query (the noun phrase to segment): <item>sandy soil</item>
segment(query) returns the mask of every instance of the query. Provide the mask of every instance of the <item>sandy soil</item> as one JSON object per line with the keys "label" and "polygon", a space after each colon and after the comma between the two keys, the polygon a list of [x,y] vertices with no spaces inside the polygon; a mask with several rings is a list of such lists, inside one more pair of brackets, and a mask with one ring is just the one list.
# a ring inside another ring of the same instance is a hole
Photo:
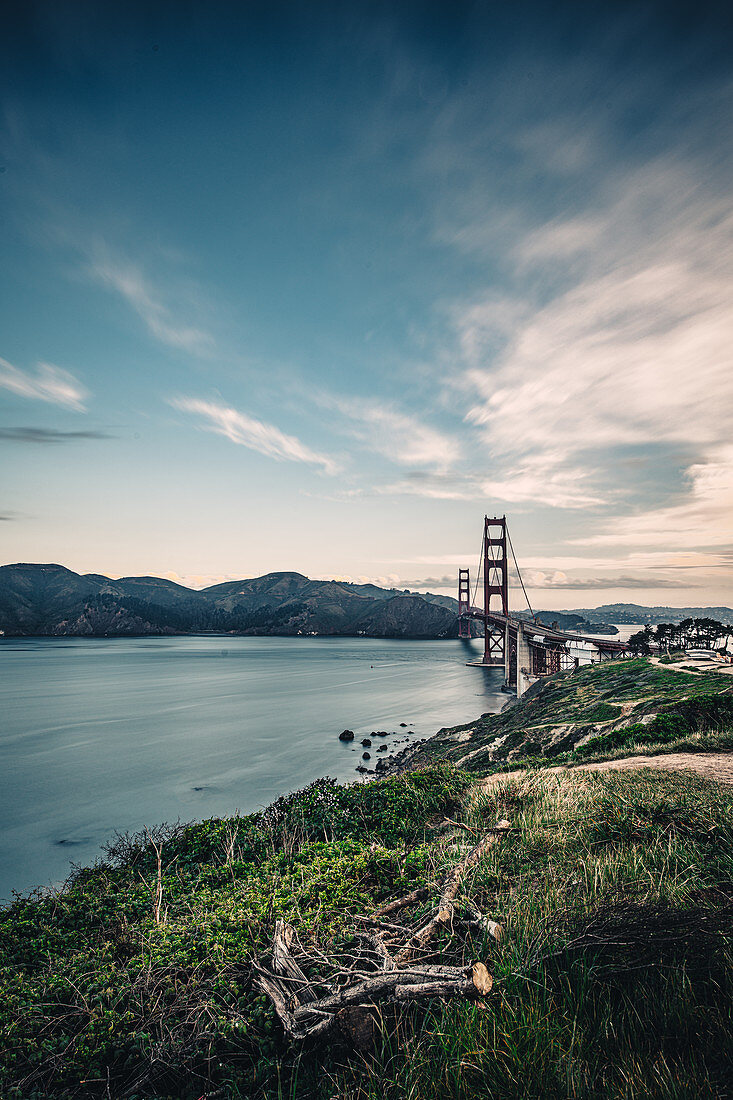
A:
{"label": "sandy soil", "polygon": [[[733,664],[717,660],[711,660],[685,656],[677,661],[670,663],[665,663],[662,667],[672,671],[683,672],[697,675],[709,672],[714,672],[733,676]],[[650,657],[649,659],[652,664],[660,665],[660,657]]]}
{"label": "sandy soil", "polygon": [[[672,771],[691,771],[706,778],[722,783],[733,784],[733,753],[679,753],[654,756],[645,756],[641,755],[571,767],[559,766],[542,770],[551,773],[580,770],[596,771],[625,770],[644,768]],[[490,776],[480,781],[480,785],[487,789],[508,778],[515,778],[525,774],[522,769]]]}

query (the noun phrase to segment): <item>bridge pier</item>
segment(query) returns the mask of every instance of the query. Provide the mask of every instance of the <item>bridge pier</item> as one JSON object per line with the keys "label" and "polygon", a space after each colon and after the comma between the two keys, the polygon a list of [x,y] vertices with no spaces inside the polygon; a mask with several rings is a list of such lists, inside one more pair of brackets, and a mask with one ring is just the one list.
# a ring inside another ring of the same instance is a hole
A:
{"label": "bridge pier", "polygon": [[530,648],[523,625],[520,624],[517,633],[517,683],[516,692],[518,700],[524,694],[531,684],[530,679],[532,668]]}

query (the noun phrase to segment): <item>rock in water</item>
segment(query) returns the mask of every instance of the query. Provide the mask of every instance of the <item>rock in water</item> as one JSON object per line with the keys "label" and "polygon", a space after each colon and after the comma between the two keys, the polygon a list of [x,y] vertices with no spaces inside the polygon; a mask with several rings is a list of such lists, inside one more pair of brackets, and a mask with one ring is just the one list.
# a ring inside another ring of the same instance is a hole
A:
{"label": "rock in water", "polygon": [[362,759],[365,760],[369,760],[372,758],[371,757],[370,753],[365,751],[362,755]]}
{"label": "rock in water", "polygon": [[354,732],[350,730],[344,730],[339,736],[339,740],[345,742],[349,742],[354,740]]}
{"label": "rock in water", "polygon": [[361,742],[362,746],[366,747],[370,747],[372,743],[372,741],[368,738],[363,738]]}

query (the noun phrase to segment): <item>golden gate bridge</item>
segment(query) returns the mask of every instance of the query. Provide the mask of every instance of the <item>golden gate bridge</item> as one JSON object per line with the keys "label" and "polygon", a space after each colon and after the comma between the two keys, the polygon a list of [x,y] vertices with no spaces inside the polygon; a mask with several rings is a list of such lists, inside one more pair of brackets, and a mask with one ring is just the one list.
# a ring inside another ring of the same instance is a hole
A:
{"label": "golden gate bridge", "polygon": [[[472,595],[469,569],[458,569],[459,637],[469,639],[472,635],[471,621],[482,623],[484,648],[482,660],[467,662],[478,667],[504,668],[505,686],[520,696],[538,679],[564,669],[573,669],[579,667],[580,659],[572,654],[569,647],[573,644],[591,645],[602,661],[627,654],[627,643],[603,639],[558,629],[556,624],[548,626],[537,621],[530,605],[507,528],[506,516],[491,518],[485,515],[483,536],[476,581]],[[508,547],[511,551],[518,578],[528,606],[530,619],[513,616],[509,610]],[[483,606],[475,605],[479,589],[483,588]]]}

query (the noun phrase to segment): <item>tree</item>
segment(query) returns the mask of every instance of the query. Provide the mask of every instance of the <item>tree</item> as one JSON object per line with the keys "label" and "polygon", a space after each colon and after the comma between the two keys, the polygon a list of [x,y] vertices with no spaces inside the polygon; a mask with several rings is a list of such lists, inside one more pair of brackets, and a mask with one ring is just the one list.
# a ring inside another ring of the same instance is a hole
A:
{"label": "tree", "polygon": [[638,655],[648,656],[651,652],[650,640],[653,634],[647,625],[644,629],[630,636],[627,643],[630,650],[634,653]]}

